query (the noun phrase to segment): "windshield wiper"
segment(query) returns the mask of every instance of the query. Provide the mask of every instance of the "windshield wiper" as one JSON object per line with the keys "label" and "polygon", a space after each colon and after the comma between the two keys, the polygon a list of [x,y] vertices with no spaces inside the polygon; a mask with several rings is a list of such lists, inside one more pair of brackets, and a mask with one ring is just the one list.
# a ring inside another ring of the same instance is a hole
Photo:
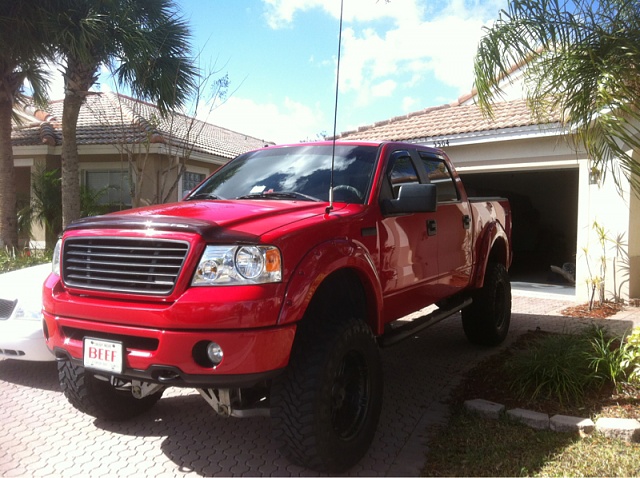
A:
{"label": "windshield wiper", "polygon": [[204,193],[199,193],[189,197],[186,199],[188,200],[205,199],[216,200],[225,199],[223,198],[211,193],[206,193],[202,192]]}
{"label": "windshield wiper", "polygon": [[291,199],[297,199],[309,201],[319,202],[322,200],[302,193],[291,191],[286,192],[267,192],[250,194],[237,197],[236,199],[284,199],[282,200]]}

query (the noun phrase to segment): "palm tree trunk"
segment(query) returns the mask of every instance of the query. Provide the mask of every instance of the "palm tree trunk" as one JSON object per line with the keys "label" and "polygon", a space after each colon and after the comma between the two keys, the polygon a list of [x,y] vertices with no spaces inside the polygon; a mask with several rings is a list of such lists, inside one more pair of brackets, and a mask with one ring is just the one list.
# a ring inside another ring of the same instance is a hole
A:
{"label": "palm tree trunk", "polygon": [[15,179],[15,172],[11,136],[11,130],[12,102],[6,98],[0,101],[0,247],[5,247],[14,248],[18,246],[17,217],[17,213]]}
{"label": "palm tree trunk", "polygon": [[61,158],[62,162],[62,212],[63,228],[80,217],[80,188],[79,165],[77,142],[76,136],[77,124],[81,106],[83,102],[83,98],[77,95],[67,93],[63,101],[62,132],[63,137]]}

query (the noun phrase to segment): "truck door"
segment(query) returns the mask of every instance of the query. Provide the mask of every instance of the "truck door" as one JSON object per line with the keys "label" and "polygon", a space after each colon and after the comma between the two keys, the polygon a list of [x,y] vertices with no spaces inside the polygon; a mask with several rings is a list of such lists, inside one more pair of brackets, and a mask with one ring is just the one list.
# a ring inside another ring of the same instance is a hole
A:
{"label": "truck door", "polygon": [[[430,304],[437,300],[433,293],[438,279],[438,237],[429,233],[431,213],[412,213],[383,217],[379,228],[381,264],[381,281],[385,301],[386,321],[392,320]],[[385,172],[381,187],[380,200],[397,197],[400,185],[425,182],[424,172],[418,172],[421,166],[415,152],[411,153],[407,150],[398,150],[391,153]]]}
{"label": "truck door", "polygon": [[462,199],[455,180],[444,159],[433,153],[418,151],[419,155],[430,182],[437,186],[437,212],[427,214],[432,222],[431,233],[438,237],[438,279],[439,291],[445,296],[450,296],[459,290],[465,288],[469,283],[472,265],[472,230],[470,205],[467,201]]}

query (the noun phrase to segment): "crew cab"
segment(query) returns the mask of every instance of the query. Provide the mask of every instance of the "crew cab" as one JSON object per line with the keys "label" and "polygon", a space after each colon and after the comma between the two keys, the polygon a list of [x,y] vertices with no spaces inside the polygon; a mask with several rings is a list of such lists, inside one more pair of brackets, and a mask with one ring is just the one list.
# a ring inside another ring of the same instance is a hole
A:
{"label": "crew cab", "polygon": [[[469,198],[450,160],[442,150],[398,142],[321,142],[269,147],[242,154],[211,175],[181,201],[82,219],[67,227],[54,253],[54,270],[43,286],[44,330],[48,347],[57,357],[61,388],[69,401],[81,411],[100,418],[122,420],[144,412],[159,400],[165,387],[194,387],[220,415],[240,417],[270,415],[279,448],[294,462],[320,471],[341,472],[361,459],[373,439],[382,405],[382,378],[379,348],[394,344],[461,310],[463,331],[471,342],[491,346],[503,342],[510,324],[511,296],[508,269],[511,263],[511,219],[508,201],[498,198]],[[423,316],[410,322],[402,317],[428,307]]]}

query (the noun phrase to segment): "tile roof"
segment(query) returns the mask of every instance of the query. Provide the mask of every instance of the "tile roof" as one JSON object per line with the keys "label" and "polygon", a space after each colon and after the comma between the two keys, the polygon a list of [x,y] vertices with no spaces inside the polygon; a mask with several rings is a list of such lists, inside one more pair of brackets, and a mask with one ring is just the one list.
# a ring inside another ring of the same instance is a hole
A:
{"label": "tile roof", "polygon": [[547,120],[536,119],[531,113],[524,99],[511,100],[494,104],[494,119],[484,117],[479,107],[473,104],[464,104],[460,101],[450,104],[429,108],[402,116],[396,117],[367,126],[360,127],[356,130],[344,132],[339,135],[338,139],[367,140],[407,141],[429,138],[437,138],[468,133],[474,133],[520,127],[554,123],[558,121],[557,115],[550,115]]}
{"label": "tile roof", "polygon": [[[228,158],[232,158],[241,153],[273,143],[233,131],[180,114],[174,114],[163,119],[154,105],[125,96],[109,92],[89,95],[81,108],[77,128],[77,145],[128,144],[150,142],[178,146],[191,145],[193,151]],[[13,146],[18,146],[46,144],[52,146],[60,145],[62,141],[61,121],[63,104],[62,99],[48,103],[47,111],[39,110],[33,106],[20,107],[15,110],[22,122],[15,124],[12,133]]]}

